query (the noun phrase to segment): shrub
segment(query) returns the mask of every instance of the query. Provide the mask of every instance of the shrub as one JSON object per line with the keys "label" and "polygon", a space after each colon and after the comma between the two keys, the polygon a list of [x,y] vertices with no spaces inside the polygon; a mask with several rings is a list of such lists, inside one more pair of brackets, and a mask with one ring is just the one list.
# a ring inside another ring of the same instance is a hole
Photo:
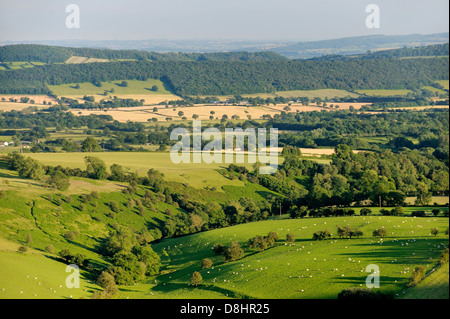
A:
{"label": "shrub", "polygon": [[363,235],[362,231],[361,231],[358,229],[355,230],[350,227],[347,226],[342,228],[339,226],[338,225],[337,233],[340,239],[341,238],[350,238],[350,239],[354,236],[355,236],[359,237]]}
{"label": "shrub", "polygon": [[203,269],[210,268],[213,264],[212,260],[208,258],[204,258],[201,263],[201,265]]}
{"label": "shrub", "polygon": [[118,288],[115,281],[114,277],[110,274],[104,271],[103,270],[99,276],[98,276],[97,280],[97,284],[105,289],[102,293],[102,299],[109,298],[116,294],[118,292]]}
{"label": "shrub", "polygon": [[324,230],[326,231],[318,231],[313,234],[313,239],[316,240],[323,240],[327,239],[331,237],[331,235],[328,230]]}
{"label": "shrub", "polygon": [[96,191],[91,191],[90,196],[95,199],[99,199],[99,193]]}
{"label": "shrub", "polygon": [[222,244],[216,243],[213,248],[214,253],[218,255],[222,255],[224,252],[225,248]]}
{"label": "shrub", "polygon": [[366,216],[371,214],[372,212],[373,211],[369,208],[362,208],[360,211],[360,215],[362,216]]}
{"label": "shrub", "polygon": [[291,218],[302,218],[306,216],[308,208],[305,206],[298,207],[294,205],[294,206],[289,209],[289,213]]}
{"label": "shrub", "polygon": [[279,238],[278,233],[277,233],[273,231],[272,231],[268,233],[267,238],[270,240],[268,241],[273,243],[276,242]]}
{"label": "shrub", "polygon": [[244,256],[244,252],[240,245],[237,241],[233,241],[230,246],[224,250],[224,254],[226,262],[227,261],[233,261],[241,258]]}
{"label": "shrub", "polygon": [[70,185],[70,181],[69,177],[65,175],[65,174],[58,170],[56,170],[51,174],[50,178],[47,183],[52,187],[53,187],[61,191],[64,191],[68,189]]}
{"label": "shrub", "polygon": [[286,241],[289,242],[293,242],[295,241],[294,234],[290,233],[289,232],[286,236]]}
{"label": "shrub", "polygon": [[361,236],[363,236],[363,232],[361,230],[357,229],[353,231],[353,236],[355,236],[359,238]]}
{"label": "shrub", "polygon": [[387,233],[387,230],[383,228],[379,228],[381,229],[377,229],[373,231],[373,236],[376,237],[385,237]]}
{"label": "shrub", "polygon": [[449,248],[446,248],[442,254],[440,255],[439,260],[440,258],[440,263],[441,265],[447,263],[449,260]]}
{"label": "shrub", "polygon": [[49,245],[45,247],[45,250],[47,253],[54,254],[55,250],[55,247],[53,245]]}
{"label": "shrub", "polygon": [[440,210],[438,209],[433,209],[432,212],[433,215],[436,216],[440,213]]}
{"label": "shrub", "polygon": [[250,239],[249,239],[247,243],[250,248],[255,248],[261,251],[265,250],[268,247],[269,243],[269,242],[268,238],[259,236],[255,236],[254,238]]}
{"label": "shrub", "polygon": [[109,208],[115,213],[119,213],[120,212],[120,208],[118,203],[115,201],[110,201],[108,204]]}
{"label": "shrub", "polygon": [[88,261],[84,255],[80,254],[72,254],[72,252],[68,249],[62,249],[58,254],[66,263],[71,264],[75,264],[81,267],[86,266],[88,265]]}
{"label": "shrub", "polygon": [[426,212],[424,211],[413,211],[411,215],[411,216],[416,217],[424,217],[426,216]]}
{"label": "shrub", "polygon": [[19,247],[17,251],[19,253],[24,253],[28,251],[28,247],[27,246],[23,246],[23,245]]}
{"label": "shrub", "polygon": [[404,212],[402,207],[401,206],[397,206],[391,210],[391,216],[400,216],[404,215]]}
{"label": "shrub", "polygon": [[431,230],[431,234],[435,236],[437,236],[439,232],[438,228],[432,228]]}
{"label": "shrub", "polygon": [[71,231],[67,232],[64,236],[65,239],[70,240],[72,241],[76,239],[76,237],[80,234],[76,231]]}
{"label": "shrub", "polygon": [[201,274],[198,272],[194,272],[191,276],[190,281],[192,285],[197,286],[203,282],[203,280]]}
{"label": "shrub", "polygon": [[411,287],[417,285],[424,277],[425,279],[426,272],[426,268],[423,266],[417,266],[414,270],[410,278],[408,285],[408,287]]}

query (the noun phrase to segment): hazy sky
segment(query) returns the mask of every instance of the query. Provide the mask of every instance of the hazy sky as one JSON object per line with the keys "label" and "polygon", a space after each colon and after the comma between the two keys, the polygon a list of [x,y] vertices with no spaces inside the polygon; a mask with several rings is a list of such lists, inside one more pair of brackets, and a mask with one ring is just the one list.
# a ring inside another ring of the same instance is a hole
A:
{"label": "hazy sky", "polygon": [[[390,35],[419,33],[423,34],[448,32],[449,18],[449,0],[309,0],[128,0],[68,0],[0,0],[0,41],[64,40],[69,39],[94,40],[184,39],[257,40],[291,40],[302,41],[328,39],[359,35],[382,34]],[[365,11],[366,6],[373,3],[380,7],[380,29],[368,29],[364,23],[368,14]],[[65,22],[68,14],[64,11],[69,4],[76,4],[80,9],[80,29],[68,29]]]}

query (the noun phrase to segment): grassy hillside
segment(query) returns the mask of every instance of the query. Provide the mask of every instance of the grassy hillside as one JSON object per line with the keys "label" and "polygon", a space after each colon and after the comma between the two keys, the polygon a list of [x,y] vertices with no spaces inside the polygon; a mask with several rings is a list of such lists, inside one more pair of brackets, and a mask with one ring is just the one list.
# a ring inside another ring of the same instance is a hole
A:
{"label": "grassy hillside", "polygon": [[427,277],[416,286],[412,288],[407,290],[405,294],[400,299],[449,299],[449,263],[445,264]]}
{"label": "grassy hillside", "polygon": [[51,299],[58,298],[69,299],[89,298],[94,291],[99,289],[99,287],[86,278],[86,273],[82,270],[80,281],[80,288],[67,288],[66,283],[66,278],[69,274],[66,270],[66,265],[60,262],[54,260],[54,257],[35,251],[20,254],[16,252],[6,251],[2,247],[0,250],[0,267],[2,274],[0,277],[0,299]]}
{"label": "grassy hillside", "polygon": [[[415,266],[424,265],[429,270],[434,266],[441,251],[446,247],[447,239],[443,234],[434,237],[429,234],[431,227],[447,228],[448,218],[419,219],[415,218],[370,216],[366,217],[348,217],[293,220],[289,219],[264,221],[235,226],[192,235],[185,237],[165,240],[153,246],[156,251],[166,251],[168,255],[165,262],[171,273],[157,278],[159,284],[155,285],[153,280],[135,287],[137,291],[129,294],[134,297],[150,297],[147,290],[151,288],[157,298],[189,298],[191,291],[196,294],[213,298],[220,292],[225,297],[274,298],[336,298],[338,293],[345,288],[365,286],[365,280],[368,274],[364,271],[367,265],[376,264],[380,267],[381,279],[381,291],[401,295]],[[265,235],[270,231],[278,232],[280,238],[276,246],[263,252],[247,249],[245,258],[224,264],[222,256],[215,256],[211,248],[216,243],[227,245],[234,240],[244,244],[249,238],[259,235]],[[327,229],[334,234],[336,230],[336,225],[348,225],[360,228],[365,234],[361,239],[334,239],[325,241],[312,241],[312,235],[314,231]],[[189,278],[193,271],[199,271],[203,277],[204,284],[196,288],[189,287]],[[382,240],[372,237],[372,230],[383,226],[389,230],[388,236]],[[203,258],[212,258],[215,268],[201,269],[200,263]],[[296,239],[294,243],[284,242],[287,233],[293,233]]]}
{"label": "grassy hillside", "polygon": [[[343,288],[364,286],[367,275],[365,268],[370,264],[379,265],[381,274],[381,291],[401,296],[415,266],[424,265],[429,271],[436,266],[440,254],[449,242],[444,230],[448,228],[448,218],[439,216],[422,218],[369,216],[291,219],[284,215],[260,221],[168,239],[153,243],[152,247],[162,258],[161,274],[132,286],[120,286],[119,298],[335,298]],[[97,252],[108,232],[120,226],[137,231],[158,226],[167,218],[166,209],[176,212],[179,208],[163,202],[156,204],[154,209],[140,212],[131,200],[141,199],[147,187],[139,187],[134,195],[121,192],[126,184],[104,181],[94,181],[81,178],[73,178],[69,189],[64,192],[57,192],[20,178],[6,167],[2,167],[2,176],[0,206],[0,270],[8,276],[0,278],[0,298],[24,297],[29,298],[87,298],[97,289],[88,273],[82,273],[82,288],[75,291],[65,288],[65,265],[55,255],[45,252],[48,245],[53,245],[55,253],[66,248],[86,256],[94,267],[103,268],[110,262]],[[261,199],[272,193],[260,186],[234,180],[223,186],[223,193],[203,190],[191,190],[192,196],[205,202],[245,198]],[[245,250],[245,256],[237,261],[225,262],[223,256],[215,255],[211,248],[217,243],[227,245],[237,240]],[[247,240],[257,235],[265,236],[270,231],[278,232],[279,238],[274,247],[261,252],[247,246]],[[340,239],[336,236],[337,225],[357,228],[364,232],[362,238]],[[192,173],[189,184],[211,175],[214,169],[200,169]],[[319,230],[328,230],[333,234],[330,240],[312,241],[312,234]],[[76,154],[67,154],[73,158],[54,157],[47,161],[57,160],[59,164],[81,163]],[[190,275],[199,270],[204,282],[197,287],[190,286]],[[380,239],[372,236],[372,231],[382,227],[388,230],[387,238]],[[200,263],[203,258],[210,258],[214,264],[212,268],[202,269]],[[20,244],[30,246],[29,251],[23,254],[16,252]],[[120,211],[113,213],[109,205],[111,201],[117,201]],[[293,233],[295,240],[292,244],[285,241],[287,233]],[[429,235],[432,227],[438,227],[440,233],[436,236]],[[94,190],[99,194],[87,198],[80,195],[89,194]],[[218,174],[217,183],[229,180]],[[75,238],[67,238],[67,232],[76,232]],[[149,158],[143,157],[140,164],[148,163]],[[162,156],[158,168],[165,168]],[[185,173],[179,171],[178,178],[186,178]],[[405,208],[405,213],[409,215],[413,208]],[[120,160],[117,155],[109,160]],[[32,154],[42,156],[49,154]]]}
{"label": "grassy hillside", "polygon": [[[28,155],[46,165],[69,167],[74,168],[84,168],[84,156],[89,155],[99,157],[104,161],[108,167],[115,163],[128,168],[139,175],[145,175],[151,167],[163,173],[168,181],[173,181],[183,183],[189,183],[190,186],[201,189],[206,186],[215,187],[220,191],[221,187],[225,185],[240,186],[244,186],[243,182],[237,179],[231,180],[223,177],[219,172],[230,164],[214,163],[206,165],[203,163],[184,163],[176,164],[172,163],[169,152],[137,152],[132,154],[124,152],[103,152],[99,153],[61,153],[57,154],[45,153],[36,153]],[[244,164],[244,166],[251,167],[252,164]]]}

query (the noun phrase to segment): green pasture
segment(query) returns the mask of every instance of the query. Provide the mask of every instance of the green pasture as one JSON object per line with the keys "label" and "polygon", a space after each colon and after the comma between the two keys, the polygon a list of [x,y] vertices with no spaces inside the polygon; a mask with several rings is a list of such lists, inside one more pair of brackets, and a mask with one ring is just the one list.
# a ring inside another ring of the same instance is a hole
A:
{"label": "green pasture", "polygon": [[[119,94],[137,94],[141,95],[148,94],[172,94],[166,90],[163,84],[160,80],[153,79],[149,79],[145,81],[135,80],[125,80],[129,85],[125,87],[121,86],[122,80],[103,82],[100,88],[89,82],[64,84],[58,85],[49,85],[49,89],[58,96],[88,95],[101,95],[106,91],[108,91],[107,96],[113,96]],[[158,86],[158,91],[155,92],[151,90],[154,85]],[[113,88],[115,92],[109,93]],[[78,83],[79,89],[75,88]]]}
{"label": "green pasture", "polygon": [[53,257],[40,252],[30,251],[23,254],[0,249],[0,299],[72,299],[89,298],[95,290],[100,288],[87,278],[86,274],[82,269],[80,272],[80,288],[70,288],[66,286],[66,278],[73,273],[70,270],[66,272],[67,265],[57,261]]}
{"label": "green pasture", "polygon": [[38,62],[32,62],[20,61],[17,61],[13,62],[2,62],[2,64],[0,66],[0,71],[3,70],[8,70],[8,69],[12,70],[16,70],[20,69],[29,68],[37,66],[43,65],[46,63]]}
{"label": "green pasture", "polygon": [[[118,164],[141,176],[145,175],[149,169],[153,168],[163,173],[167,181],[186,183],[195,188],[214,187],[220,192],[223,185],[240,186],[244,186],[244,183],[238,179],[230,180],[219,173],[229,165],[223,158],[223,163],[213,163],[209,164],[203,163],[193,163],[191,154],[191,163],[182,163],[176,164],[171,161],[170,152],[99,152],[97,153],[59,153],[55,154],[49,153],[30,153],[26,155],[37,160],[46,165],[56,166],[59,165],[65,167],[85,169],[84,156],[94,156],[103,160],[108,168],[113,164]],[[249,164],[246,155],[243,163],[238,165],[244,166],[251,168],[253,164]],[[279,164],[283,161],[280,157]]]}
{"label": "green pasture", "polygon": [[[342,289],[353,287],[365,287],[366,267],[371,264],[377,265],[380,270],[381,291],[394,294],[397,298],[402,295],[413,269],[419,265],[424,265],[429,271],[436,266],[440,253],[447,247],[448,237],[443,232],[448,226],[448,218],[418,218],[404,217],[357,216],[349,217],[290,219],[270,220],[245,224],[191,235],[179,238],[168,239],[154,245],[154,249],[161,253],[165,251],[168,256],[163,259],[166,266],[166,274],[137,285],[129,292],[124,289],[121,295],[139,298],[190,298],[195,295],[204,298],[217,298],[217,294],[221,294],[223,298],[289,298],[310,299],[335,298]],[[247,248],[245,257],[232,262],[224,262],[223,256],[216,256],[212,250],[215,243],[227,245],[234,241],[239,241],[243,247],[248,239],[257,235],[265,235],[270,231],[278,232],[280,238],[276,246],[261,252]],[[337,225],[362,229],[364,235],[358,239],[338,239],[335,234]],[[334,234],[332,240],[312,241],[312,234],[316,231],[326,229]],[[203,284],[197,287],[189,286],[189,277],[195,271],[199,271],[203,278]],[[382,239],[372,237],[372,231],[383,226],[388,230],[388,236]],[[201,269],[200,263],[203,258],[211,258],[215,264],[212,269]],[[293,233],[296,240],[293,244],[284,241],[288,233]],[[429,234],[432,227],[437,227],[443,231],[435,237]]]}
{"label": "green pasture", "polygon": [[377,89],[375,90],[354,90],[359,94],[364,94],[368,96],[389,96],[402,95],[406,95],[409,93],[413,93],[413,91],[405,89],[393,90]]}
{"label": "green pasture", "polygon": [[417,285],[406,291],[405,294],[402,294],[401,299],[449,299],[449,264],[447,263],[440,267]]}
{"label": "green pasture", "polygon": [[444,87],[445,90],[449,90],[449,80],[438,80],[440,81],[435,81],[440,84]]}

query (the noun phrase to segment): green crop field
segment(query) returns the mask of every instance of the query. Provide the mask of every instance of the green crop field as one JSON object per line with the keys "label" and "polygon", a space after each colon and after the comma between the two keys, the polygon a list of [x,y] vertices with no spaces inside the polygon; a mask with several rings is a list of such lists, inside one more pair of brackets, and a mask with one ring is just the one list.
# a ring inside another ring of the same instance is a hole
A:
{"label": "green crop field", "polygon": [[387,96],[402,95],[406,95],[409,93],[414,93],[410,90],[405,89],[393,90],[385,90],[379,89],[381,90],[356,90],[356,92],[360,94],[364,94],[368,96]]}
{"label": "green crop field", "polygon": [[22,62],[18,61],[16,62],[2,62],[2,64],[0,66],[0,70],[6,70],[10,69],[11,70],[15,70],[27,68],[31,68],[35,66],[42,65],[44,65],[44,63],[40,62]]}
{"label": "green crop field", "polygon": [[346,96],[354,97],[358,97],[358,94],[353,93],[345,90],[331,89],[320,89],[318,90],[303,90],[283,91],[279,91],[275,93],[276,96],[287,97],[285,98],[294,97],[307,97],[311,99],[316,98],[329,98],[331,99],[335,97],[348,97]]}
{"label": "green crop field", "polygon": [[[107,91],[114,89],[114,92],[108,94],[108,95],[135,94],[141,95],[146,94],[172,94],[166,90],[162,82],[155,79],[149,79],[145,81],[133,80],[127,80],[128,86],[126,87],[121,86],[122,80],[106,82],[102,82],[102,86],[98,87],[89,82],[79,83],[79,89],[75,88],[77,83],[54,85],[49,85],[49,89],[58,96],[89,95],[100,95]],[[158,86],[158,91],[153,91],[151,90],[153,86]]]}
{"label": "green crop field", "polygon": [[447,94],[447,92],[441,89],[435,88],[431,86],[425,86],[421,88],[424,89],[425,89],[430,91],[434,93],[435,92],[437,92],[440,96],[441,94],[443,95]]}
{"label": "green crop field", "polygon": [[449,80],[442,80],[438,81],[435,81],[440,84],[444,87],[445,90],[449,90]]}

